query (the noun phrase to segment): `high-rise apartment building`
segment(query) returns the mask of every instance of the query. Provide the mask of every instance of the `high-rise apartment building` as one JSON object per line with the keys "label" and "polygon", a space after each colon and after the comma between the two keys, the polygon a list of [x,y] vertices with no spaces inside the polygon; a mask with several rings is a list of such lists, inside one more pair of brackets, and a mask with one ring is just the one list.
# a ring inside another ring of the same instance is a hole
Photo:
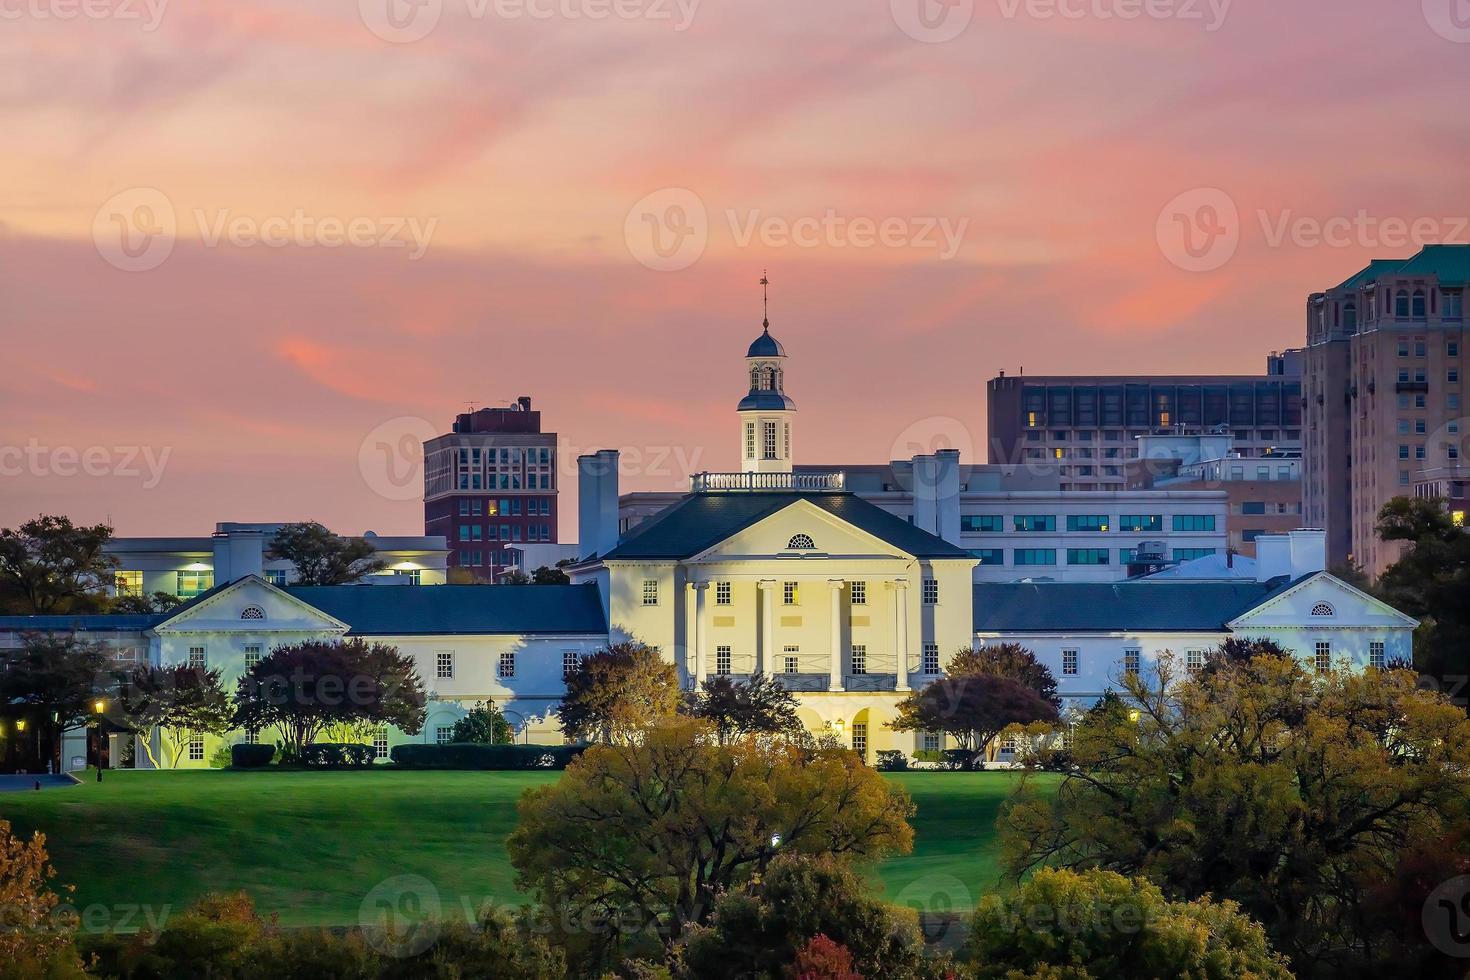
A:
{"label": "high-rise apartment building", "polygon": [[1301,351],[1270,355],[1265,376],[998,376],[988,382],[989,461],[994,464],[1048,461],[1060,465],[1063,490],[1122,490],[1127,486],[1126,461],[1137,456],[1137,437],[1148,435],[1230,434],[1235,451],[1245,458],[1301,448]]}
{"label": "high-rise apartment building", "polygon": [[1408,260],[1376,260],[1341,284],[1308,297],[1303,493],[1306,523],[1328,530],[1328,562],[1355,561],[1371,574],[1378,575],[1398,557],[1400,546],[1376,540],[1376,517],[1383,504],[1396,495],[1444,497],[1453,512],[1464,514],[1466,497],[1464,384],[1462,380],[1465,292],[1470,273],[1470,245],[1430,245]]}
{"label": "high-rise apartment building", "polygon": [[549,543],[557,541],[556,432],[542,432],[540,412],[531,410],[531,398],[523,396],[513,406],[486,408],[458,415],[451,432],[425,442],[425,534],[444,535],[449,545],[449,567],[468,570],[459,577],[490,579],[518,563],[521,543]]}

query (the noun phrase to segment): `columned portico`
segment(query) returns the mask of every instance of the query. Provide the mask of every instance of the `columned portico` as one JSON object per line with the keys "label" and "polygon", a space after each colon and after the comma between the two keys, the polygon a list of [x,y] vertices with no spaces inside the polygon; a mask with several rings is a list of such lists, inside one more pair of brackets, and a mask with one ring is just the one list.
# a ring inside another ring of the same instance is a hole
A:
{"label": "columned portico", "polygon": [[894,625],[894,649],[897,665],[897,677],[896,686],[899,691],[909,691],[909,664],[907,580],[899,578],[891,583],[891,592],[894,599],[892,620]]}
{"label": "columned portico", "polygon": [[842,579],[828,579],[830,591],[830,673],[829,691],[840,691],[844,690],[843,679],[842,634],[841,627],[842,593],[846,582]]}

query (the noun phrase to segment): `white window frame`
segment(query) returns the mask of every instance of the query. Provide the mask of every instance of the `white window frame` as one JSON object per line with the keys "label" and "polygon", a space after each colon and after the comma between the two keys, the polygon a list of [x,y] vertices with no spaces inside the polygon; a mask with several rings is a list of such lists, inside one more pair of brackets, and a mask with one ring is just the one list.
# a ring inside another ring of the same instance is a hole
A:
{"label": "white window frame", "polygon": [[1386,668],[1386,645],[1384,641],[1370,641],[1369,646],[1369,666],[1380,669]]}
{"label": "white window frame", "polygon": [[579,651],[573,650],[564,650],[562,664],[562,678],[564,681],[580,666],[581,658]]}
{"label": "white window frame", "polygon": [[1189,673],[1194,674],[1203,670],[1205,663],[1205,650],[1196,648],[1186,650],[1186,669]]}
{"label": "white window frame", "polygon": [[926,675],[935,676],[941,673],[939,658],[938,644],[933,642],[923,644],[921,656],[921,672]]}
{"label": "white window frame", "polygon": [[733,673],[732,666],[732,647],[728,645],[717,645],[715,649],[715,675],[727,676]]}
{"label": "white window frame", "polygon": [[202,645],[200,646],[189,646],[187,655],[186,666],[193,669],[207,669],[208,665],[207,647]]}
{"label": "white window frame", "polygon": [[197,762],[205,760],[205,736],[200,733],[194,733],[189,736],[187,747],[187,757],[189,761]]}
{"label": "white window frame", "polygon": [[441,725],[436,727],[435,732],[435,744],[440,745],[452,744],[453,734],[453,725],[445,726]]}
{"label": "white window frame", "polygon": [[715,605],[727,606],[732,603],[732,585],[730,581],[717,581],[715,587]]}
{"label": "white window frame", "polygon": [[374,760],[383,760],[391,758],[390,757],[387,729],[377,729],[372,736],[372,744],[374,751]]}
{"label": "white window frame", "polygon": [[922,600],[924,605],[937,605],[939,602],[939,584],[936,578],[924,578],[922,581]]}
{"label": "white window frame", "polygon": [[1319,640],[1314,643],[1314,667],[1317,674],[1324,674],[1330,672],[1332,653],[1331,642],[1327,640]]}
{"label": "white window frame", "polygon": [[851,673],[854,675],[867,675],[867,653],[866,644],[851,644]]}
{"label": "white window frame", "polygon": [[783,645],[783,673],[790,674],[795,674],[800,672],[800,650],[798,645]]}
{"label": "white window frame", "polygon": [[866,581],[860,580],[850,582],[850,601],[852,605],[866,605],[867,601],[867,585]]}
{"label": "white window frame", "polygon": [[785,581],[783,584],[783,606],[795,606],[799,605],[799,583],[795,581]]}
{"label": "white window frame", "polygon": [[1069,648],[1061,650],[1061,671],[1064,676],[1078,676],[1080,663],[1080,650],[1075,648]]}
{"label": "white window frame", "polygon": [[244,662],[247,669],[251,668],[263,658],[263,645],[259,644],[247,644],[244,648]]}
{"label": "white window frame", "polygon": [[642,605],[646,607],[659,605],[659,583],[657,579],[644,579],[642,585]]}
{"label": "white window frame", "polygon": [[1137,648],[1125,648],[1122,659],[1123,667],[1125,674],[1138,675],[1141,670],[1141,649]]}
{"label": "white window frame", "polygon": [[441,650],[436,652],[436,679],[455,679],[455,651]]}

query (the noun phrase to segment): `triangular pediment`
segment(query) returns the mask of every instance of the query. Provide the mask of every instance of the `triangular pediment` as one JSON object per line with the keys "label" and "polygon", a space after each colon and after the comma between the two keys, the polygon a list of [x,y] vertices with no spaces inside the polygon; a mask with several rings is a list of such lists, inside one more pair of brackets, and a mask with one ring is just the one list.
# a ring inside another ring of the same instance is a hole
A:
{"label": "triangular pediment", "polygon": [[1418,625],[1417,621],[1328,573],[1320,572],[1277,591],[1227,624],[1234,631],[1271,627],[1298,627],[1327,629],[1377,627],[1412,628]]}
{"label": "triangular pediment", "polygon": [[251,575],[216,590],[180,607],[153,630],[160,635],[183,633],[217,632],[346,634],[348,625],[256,576]]}
{"label": "triangular pediment", "polygon": [[787,557],[796,560],[806,557],[910,558],[905,552],[886,541],[805,500],[795,500],[789,505],[738,531],[695,556],[692,560],[706,561],[730,558]]}

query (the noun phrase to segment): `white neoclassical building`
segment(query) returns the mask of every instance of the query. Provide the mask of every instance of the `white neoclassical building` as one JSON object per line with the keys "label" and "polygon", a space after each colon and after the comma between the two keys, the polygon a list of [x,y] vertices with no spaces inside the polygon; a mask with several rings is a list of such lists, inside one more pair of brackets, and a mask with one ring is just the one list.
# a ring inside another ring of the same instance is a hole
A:
{"label": "white neoclassical building", "polygon": [[[655,646],[675,664],[686,690],[715,675],[771,674],[799,695],[801,720],[812,730],[837,734],[871,760],[882,749],[914,751],[944,747],[935,735],[893,732],[888,726],[906,692],[937,679],[956,650],[1009,639],[1031,647],[1054,673],[1067,709],[1089,706],[1128,670],[1143,669],[1167,650],[1192,662],[1230,636],[1269,637],[1312,664],[1379,665],[1411,657],[1412,620],[1324,572],[1325,536],[1313,529],[1260,537],[1253,576],[1227,562],[1201,560],[1196,578],[1187,562],[1164,577],[1110,582],[973,582],[974,554],[924,527],[926,520],[894,514],[851,489],[843,472],[816,472],[793,467],[795,405],[786,392],[786,354],[766,325],[744,358],[749,390],[737,408],[742,471],[696,475],[687,494],[630,530],[620,529],[617,454],[608,450],[579,458],[581,552],[567,586],[303,587],[268,579],[252,561],[236,565],[249,569],[162,616],[0,617],[0,646],[15,644],[26,630],[78,631],[105,641],[123,662],[192,663],[219,669],[229,683],[273,647],[311,637],[359,636],[392,644],[413,656],[431,696],[427,725],[419,734],[383,730],[374,740],[384,756],[393,742],[446,740],[453,722],[478,700],[500,705],[527,742],[559,741],[556,713],[567,667],[607,643],[631,638]],[[220,740],[202,736],[188,738],[181,766],[205,766]],[[62,751],[65,766],[86,755],[78,738]]]}

